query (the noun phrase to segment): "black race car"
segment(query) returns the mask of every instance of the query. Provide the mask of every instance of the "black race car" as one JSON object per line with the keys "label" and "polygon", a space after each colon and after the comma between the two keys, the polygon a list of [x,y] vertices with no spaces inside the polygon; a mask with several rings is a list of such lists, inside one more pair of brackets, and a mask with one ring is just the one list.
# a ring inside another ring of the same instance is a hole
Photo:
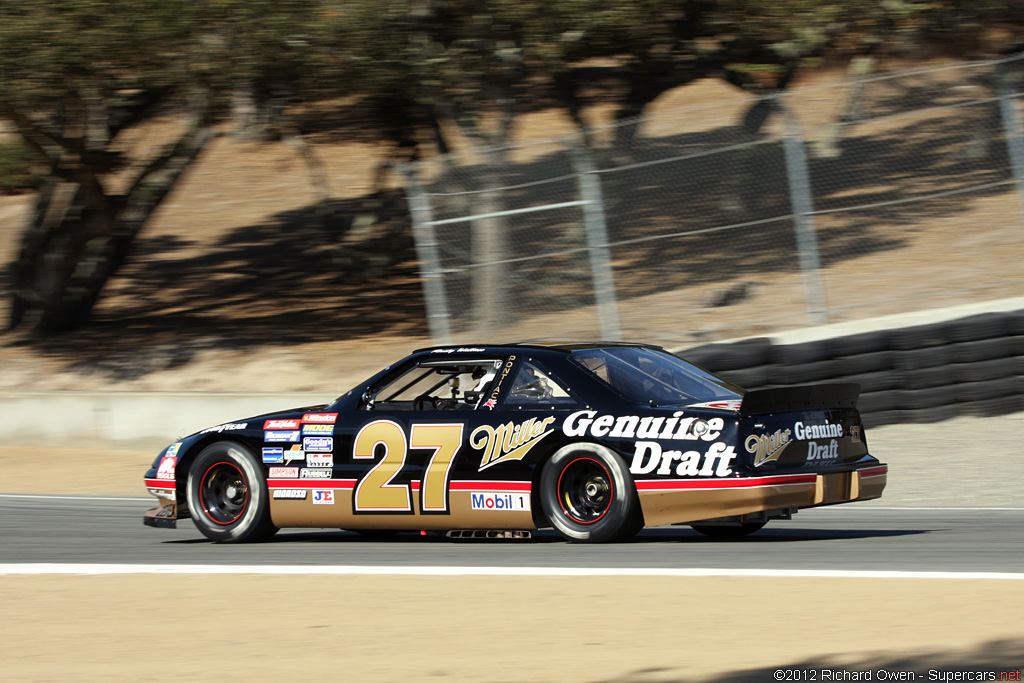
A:
{"label": "black race car", "polygon": [[825,384],[747,392],[653,345],[609,343],[521,344],[420,349],[329,404],[298,408],[211,427],[166,447],[145,475],[146,486],[162,503],[144,514],[146,525],[173,528],[177,519],[190,518],[205,536],[219,542],[259,541],[286,527],[336,528],[362,531],[435,530],[454,536],[529,536],[529,531],[550,526],[571,542],[602,542],[628,538],[645,526],[684,524],[711,536],[741,536],[803,508],[879,498],[886,483],[887,468],[869,453],[856,403],[860,388],[854,384]]}

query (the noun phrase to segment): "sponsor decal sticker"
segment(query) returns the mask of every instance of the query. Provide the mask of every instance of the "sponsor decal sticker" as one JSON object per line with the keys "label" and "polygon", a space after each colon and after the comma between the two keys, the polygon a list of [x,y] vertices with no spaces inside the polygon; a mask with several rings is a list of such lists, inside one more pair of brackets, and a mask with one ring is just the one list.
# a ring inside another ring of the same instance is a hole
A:
{"label": "sponsor decal sticker", "polygon": [[317,434],[324,434],[329,435],[333,434],[334,428],[334,424],[306,424],[302,426],[302,435]]}
{"label": "sponsor decal sticker", "polygon": [[307,453],[312,452],[331,452],[333,449],[333,437],[305,437],[303,440],[303,448]]}
{"label": "sponsor decal sticker", "polygon": [[271,419],[265,421],[263,428],[265,430],[293,430],[298,429],[300,425],[300,421],[296,419]]}
{"label": "sponsor decal sticker", "polygon": [[333,468],[333,454],[317,453],[308,453],[307,456],[306,463],[307,467]]}
{"label": "sponsor decal sticker", "polygon": [[181,446],[181,442],[176,442],[169,447],[165,453],[164,457],[176,457]]}
{"label": "sponsor decal sticker", "polygon": [[266,464],[275,464],[284,463],[283,448],[262,448],[262,461]]}
{"label": "sponsor decal sticker", "polygon": [[747,452],[754,455],[753,464],[759,466],[768,462],[777,461],[781,454],[792,441],[792,433],[790,429],[783,430],[776,430],[774,434],[749,435],[743,444]]}
{"label": "sponsor decal sticker", "polygon": [[275,489],[273,492],[273,499],[298,500],[305,500],[308,492],[304,489]]}
{"label": "sponsor decal sticker", "polygon": [[470,434],[470,447],[483,451],[479,471],[502,462],[521,460],[542,439],[554,431],[547,428],[554,422],[555,418],[549,417],[543,419],[531,418],[518,424],[511,422],[495,427],[484,425],[477,428]]}
{"label": "sponsor decal sticker", "polygon": [[299,474],[299,467],[269,467],[269,478],[298,478]]}
{"label": "sponsor decal sticker", "polygon": [[305,424],[308,423],[335,424],[338,413],[308,413],[304,415],[301,422]]}
{"label": "sponsor decal sticker", "polygon": [[269,443],[278,442],[297,442],[300,438],[300,433],[297,429],[293,431],[264,431],[264,441]]}
{"label": "sponsor decal sticker", "polygon": [[243,430],[247,428],[247,423],[228,423],[205,429],[199,433],[204,434],[214,432],[218,432]]}
{"label": "sponsor decal sticker", "polygon": [[300,473],[300,478],[311,479],[330,479],[332,476],[332,469],[317,469],[303,468]]}
{"label": "sponsor decal sticker", "polygon": [[497,399],[500,393],[502,384],[507,375],[510,373],[517,356],[511,355],[507,360],[501,370],[488,397],[488,400],[484,402],[483,406],[492,410],[496,407]]}
{"label": "sponsor decal sticker", "polygon": [[165,455],[161,461],[156,475],[158,479],[175,480],[175,475],[176,457]]}
{"label": "sponsor decal sticker", "polygon": [[699,434],[693,427],[697,417],[683,417],[683,411],[676,411],[671,416],[599,415],[597,411],[589,410],[581,410],[568,415],[562,425],[562,431],[569,437],[589,436],[599,438],[609,437],[611,438],[703,441],[712,442],[718,439],[725,425],[724,419],[716,417],[705,421],[700,419],[706,430]]}
{"label": "sponsor decal sticker", "polygon": [[473,510],[522,511],[530,511],[530,495],[525,493],[483,493],[471,492],[471,502]]}
{"label": "sponsor decal sticker", "polygon": [[797,440],[804,440],[830,438],[834,438],[843,436],[843,428],[841,424],[827,422],[823,425],[805,425],[801,422],[796,422],[794,426],[794,434]]}
{"label": "sponsor decal sticker", "polygon": [[312,490],[312,500],[313,504],[334,505],[335,502],[333,490]]}
{"label": "sponsor decal sticker", "polygon": [[301,448],[298,444],[294,445],[288,450],[283,452],[283,461],[287,464],[296,461],[304,461],[306,456],[305,452]]}
{"label": "sponsor decal sticker", "polygon": [[734,473],[731,464],[737,456],[733,447],[721,442],[713,443],[704,455],[697,451],[664,450],[657,441],[638,441],[635,445],[634,455],[630,468],[632,474],[650,474],[683,476],[724,477]]}

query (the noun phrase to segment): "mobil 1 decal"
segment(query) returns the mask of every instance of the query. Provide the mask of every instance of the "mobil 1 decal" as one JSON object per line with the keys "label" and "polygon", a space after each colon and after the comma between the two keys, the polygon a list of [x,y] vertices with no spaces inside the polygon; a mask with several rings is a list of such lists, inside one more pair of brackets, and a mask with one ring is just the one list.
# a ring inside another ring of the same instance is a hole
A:
{"label": "mobil 1 decal", "polygon": [[412,495],[413,483],[396,483],[399,474],[406,469],[410,450],[421,450],[431,454],[419,484],[419,510],[424,513],[448,513],[448,486],[453,463],[462,446],[464,428],[462,424],[412,424],[407,431],[391,420],[382,419],[365,424],[354,437],[352,456],[355,462],[373,463],[357,484],[353,496],[353,510],[357,513],[400,513],[413,514]]}
{"label": "mobil 1 decal", "polygon": [[633,452],[630,467],[631,474],[685,477],[725,477],[734,473],[733,467],[737,454],[733,446],[718,440],[725,426],[724,418],[704,419],[684,416],[683,411],[676,411],[670,416],[610,415],[591,410],[573,412],[563,421],[562,430],[567,437],[617,438],[633,441]]}

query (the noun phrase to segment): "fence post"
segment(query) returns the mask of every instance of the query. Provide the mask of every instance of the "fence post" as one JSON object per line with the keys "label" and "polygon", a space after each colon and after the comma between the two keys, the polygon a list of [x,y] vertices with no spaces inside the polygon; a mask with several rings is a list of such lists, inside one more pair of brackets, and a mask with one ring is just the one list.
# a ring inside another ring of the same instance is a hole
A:
{"label": "fence post", "polygon": [[578,191],[583,202],[582,210],[596,302],[600,321],[601,335],[605,341],[621,340],[621,335],[613,273],[611,265],[602,191],[599,177],[589,153],[576,140],[566,140],[571,154],[573,166],[576,173]]}
{"label": "fence post", "polygon": [[431,206],[427,195],[416,179],[415,168],[412,164],[394,164],[406,179],[405,189],[410,211],[415,245],[420,266],[420,275],[423,285],[429,331],[432,341],[437,344],[449,344],[451,339],[450,316],[445,295],[443,276],[434,228]]}
{"label": "fence post", "polygon": [[[1000,112],[1005,131],[1006,144],[1014,178],[1023,220],[1024,218],[1024,128],[1020,111],[1018,98],[1011,85],[1011,74],[1006,69],[1004,64],[999,64],[997,77]],[[1022,78],[1018,72],[1017,79]]]}
{"label": "fence post", "polygon": [[807,164],[805,148],[799,124],[791,113],[782,95],[776,95],[777,101],[782,110],[784,122],[784,143],[786,166],[798,251],[810,321],[814,325],[827,323],[827,315],[813,215],[812,191]]}

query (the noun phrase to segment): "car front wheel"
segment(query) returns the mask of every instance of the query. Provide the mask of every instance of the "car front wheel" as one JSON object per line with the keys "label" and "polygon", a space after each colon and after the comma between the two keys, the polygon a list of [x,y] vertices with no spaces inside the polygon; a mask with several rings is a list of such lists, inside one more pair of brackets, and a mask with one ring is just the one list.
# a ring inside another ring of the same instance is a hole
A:
{"label": "car front wheel", "polygon": [[633,480],[623,461],[608,448],[590,443],[567,445],[556,452],[542,470],[540,485],[541,500],[546,517],[554,528],[566,539],[575,542],[601,542],[623,540],[636,534],[643,527],[643,519]]}
{"label": "car front wheel", "polygon": [[263,469],[249,449],[235,442],[217,442],[205,448],[196,458],[189,471],[186,494],[190,514],[197,528],[209,539],[225,543],[261,541],[273,536],[279,530],[271,523],[267,485]]}

